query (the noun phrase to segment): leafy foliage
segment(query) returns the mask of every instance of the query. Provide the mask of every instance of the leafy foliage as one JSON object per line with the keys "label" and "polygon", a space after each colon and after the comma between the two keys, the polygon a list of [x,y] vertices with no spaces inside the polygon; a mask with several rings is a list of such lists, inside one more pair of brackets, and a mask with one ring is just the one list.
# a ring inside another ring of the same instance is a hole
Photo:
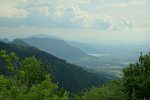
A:
{"label": "leafy foliage", "polygon": [[42,65],[40,61],[39,61],[34,57],[27,57],[29,58],[25,58],[23,61],[22,59],[19,70],[17,74],[17,79],[21,81],[20,82],[21,84],[25,84],[28,88],[32,88],[30,87],[33,86],[33,85],[41,83],[45,78],[45,74],[49,74],[44,70],[44,67],[41,67]]}
{"label": "leafy foliage", "polygon": [[127,96],[126,92],[125,94],[125,89],[122,84],[123,84],[123,82],[119,80],[115,80],[117,81],[113,81],[99,88],[95,87],[94,87],[80,95],[81,96],[78,96],[74,97],[78,100],[126,100]]}
{"label": "leafy foliage", "polygon": [[134,94],[135,97],[139,99],[146,98],[150,98],[150,53],[148,54],[143,56],[142,53],[139,59],[139,62],[138,62],[134,64],[130,64],[130,66],[128,68],[124,69],[124,76],[123,81],[124,79],[124,85],[129,93],[127,94],[129,94],[129,98],[132,98],[133,94]]}
{"label": "leafy foliage", "polygon": [[[43,73],[42,69],[43,67],[37,59],[33,57],[28,57],[21,61],[22,62],[17,61],[18,63],[22,63],[17,67],[20,69],[16,69],[11,77],[6,77],[2,75],[0,77],[0,100],[50,100],[48,99],[57,100],[66,100],[68,99],[67,92],[64,92],[60,90],[56,84],[51,81],[50,75]],[[11,63],[11,66],[14,70],[14,67],[11,60],[7,60],[7,59],[11,59],[11,52],[9,55],[5,54],[5,51],[0,51],[1,57],[6,57],[5,60],[8,65]],[[8,68],[8,70],[12,70],[8,67],[6,66],[4,66]],[[13,53],[13,57],[16,58],[18,58],[14,55]],[[61,91],[61,96],[60,94]]]}
{"label": "leafy foliage", "polygon": [[[16,57],[14,53],[10,53],[9,55],[6,55],[6,51],[2,50],[1,50],[0,54],[0,58],[1,58],[5,61],[6,65],[5,69],[8,69],[7,75],[11,76],[15,70],[17,62],[16,64],[17,59],[18,61],[18,57]],[[14,67],[13,68],[13,66],[14,66]]]}

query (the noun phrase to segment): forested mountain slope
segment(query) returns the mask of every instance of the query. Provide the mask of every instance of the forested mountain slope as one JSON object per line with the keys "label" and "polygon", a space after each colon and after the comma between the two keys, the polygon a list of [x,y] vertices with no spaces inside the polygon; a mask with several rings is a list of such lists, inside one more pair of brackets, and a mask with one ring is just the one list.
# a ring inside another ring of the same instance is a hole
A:
{"label": "forested mountain slope", "polygon": [[[10,52],[15,52],[17,56],[23,59],[23,58],[27,57],[34,56],[38,59],[39,59],[50,68],[50,72],[51,72],[55,82],[58,83],[59,86],[65,89],[70,92],[77,92],[89,87],[93,86],[91,85],[99,86],[97,85],[101,85],[108,79],[105,76],[99,77],[93,74],[87,72],[81,68],[75,65],[70,64],[68,63],[64,60],[58,58],[45,52],[38,49],[34,47],[28,46],[21,46],[13,44],[8,44],[1,42],[0,43],[0,50],[5,50],[9,53]],[[3,70],[3,66],[1,61],[0,63],[1,70],[0,74],[7,74],[5,70]]]}

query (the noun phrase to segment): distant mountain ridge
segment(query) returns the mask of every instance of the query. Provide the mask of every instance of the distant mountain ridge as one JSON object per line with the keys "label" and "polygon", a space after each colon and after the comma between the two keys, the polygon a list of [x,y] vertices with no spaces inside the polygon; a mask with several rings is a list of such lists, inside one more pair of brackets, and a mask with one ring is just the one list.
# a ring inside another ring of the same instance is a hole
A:
{"label": "distant mountain ridge", "polygon": [[34,37],[37,38],[50,38],[62,40],[66,40],[62,38],[57,36],[45,34],[35,34],[37,35],[32,35],[28,37],[25,38],[29,38]]}
{"label": "distant mountain ridge", "polygon": [[19,39],[15,39],[10,43],[13,44],[20,46],[28,47],[29,45],[25,42]]}
{"label": "distant mountain ridge", "polygon": [[37,35],[32,35],[28,37],[25,38],[33,38],[31,37],[40,38],[49,38],[61,40],[65,42],[74,47],[76,47],[80,49],[86,53],[88,54],[91,53],[98,53],[99,51],[95,48],[92,46],[88,44],[75,41],[68,40],[61,37],[52,35],[44,34],[35,34]]}
{"label": "distant mountain ridge", "polygon": [[58,57],[69,61],[72,60],[80,59],[82,57],[86,57],[87,55],[87,54],[78,48],[76,47],[74,47],[70,45],[64,41],[59,39],[49,38],[40,38],[33,37],[29,38],[23,38],[22,40],[24,41],[30,45],[38,48],[46,52],[54,55]]}
{"label": "distant mountain ridge", "polygon": [[83,43],[72,41],[66,41],[67,43],[75,47],[77,47],[81,49],[83,51],[88,54],[93,53],[98,53],[99,51],[97,49],[90,45],[85,43]]}

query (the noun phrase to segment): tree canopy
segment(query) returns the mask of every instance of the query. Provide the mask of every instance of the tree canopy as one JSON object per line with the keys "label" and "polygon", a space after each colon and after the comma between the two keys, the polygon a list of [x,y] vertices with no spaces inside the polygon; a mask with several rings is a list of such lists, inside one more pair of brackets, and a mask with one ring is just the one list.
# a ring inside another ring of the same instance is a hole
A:
{"label": "tree canopy", "polygon": [[139,62],[137,62],[134,64],[130,64],[129,67],[128,67],[123,70],[124,74],[123,81],[124,81],[124,85],[126,88],[128,92],[129,98],[131,98],[134,93],[134,96],[139,99],[145,98],[150,99],[150,53],[145,55],[140,54],[142,55],[139,58]]}
{"label": "tree canopy", "polygon": [[8,71],[8,75],[0,75],[0,100],[149,100],[150,98],[150,53],[145,55],[141,55],[138,62],[131,64],[126,68],[123,71],[124,75],[122,79],[119,79],[111,81],[104,85],[100,87],[93,87],[77,94],[71,94],[58,86],[55,82],[53,82],[51,78],[51,74],[48,73],[45,66],[43,65],[41,61],[37,60],[34,56],[32,57],[25,57],[27,58],[21,60],[13,53],[6,53],[6,51],[2,50],[0,52],[0,59],[5,62],[5,67]]}
{"label": "tree canopy", "polygon": [[[43,70],[44,66],[43,67],[40,61],[39,61],[34,57],[28,57],[20,61],[19,62],[18,57],[16,57],[14,53],[6,54],[6,52],[2,50],[1,52],[0,50],[0,57],[3,58],[6,63],[6,65],[5,67],[11,72],[13,72],[11,76],[5,76],[1,75],[0,78],[0,100],[50,100],[48,99],[57,100],[65,100],[69,97],[66,95],[69,95],[65,91],[58,88],[57,84],[53,83],[51,79],[51,75],[47,74],[45,70],[44,69]],[[16,66],[17,66],[18,69],[15,69]],[[19,64],[17,65],[14,64],[17,63]],[[15,63],[13,62],[15,61]]]}

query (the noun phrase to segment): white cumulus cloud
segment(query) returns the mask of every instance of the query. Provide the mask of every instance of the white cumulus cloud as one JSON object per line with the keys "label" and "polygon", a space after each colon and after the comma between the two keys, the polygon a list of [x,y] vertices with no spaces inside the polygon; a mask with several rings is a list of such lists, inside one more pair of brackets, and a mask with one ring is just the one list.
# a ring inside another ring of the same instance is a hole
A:
{"label": "white cumulus cloud", "polygon": [[3,17],[18,17],[19,18],[26,17],[30,14],[29,13],[26,9],[22,8],[19,8],[17,4],[20,3],[16,0],[16,3],[15,0],[13,2],[8,0],[2,0],[0,4],[0,16]]}

